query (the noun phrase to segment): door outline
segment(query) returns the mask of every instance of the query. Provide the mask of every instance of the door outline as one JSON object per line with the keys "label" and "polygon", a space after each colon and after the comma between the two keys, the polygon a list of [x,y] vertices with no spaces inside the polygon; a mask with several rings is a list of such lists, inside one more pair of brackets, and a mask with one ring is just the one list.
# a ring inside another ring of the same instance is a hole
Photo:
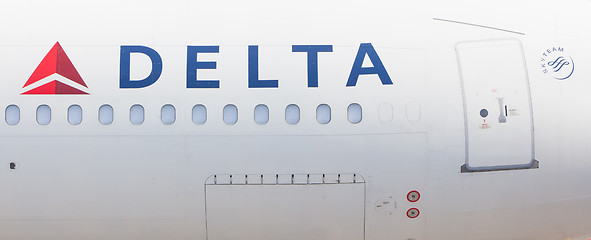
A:
{"label": "door outline", "polygon": [[[458,68],[460,77],[460,82],[462,93],[462,101],[464,114],[465,156],[465,164],[461,166],[461,173],[479,172],[502,171],[514,170],[533,169],[539,168],[539,162],[535,158],[535,148],[534,123],[533,106],[531,96],[531,90],[529,81],[529,77],[525,55],[522,43],[518,38],[502,38],[500,39],[474,40],[470,41],[462,41],[455,44],[456,59],[458,64]],[[527,96],[529,107],[531,139],[531,161],[526,164],[498,165],[493,166],[473,167],[469,166],[469,142],[468,119],[468,111],[466,101],[466,96],[464,84],[464,76],[462,68],[462,63],[460,58],[459,45],[469,43],[501,42],[499,41],[514,41],[519,45],[521,58],[523,64]]]}

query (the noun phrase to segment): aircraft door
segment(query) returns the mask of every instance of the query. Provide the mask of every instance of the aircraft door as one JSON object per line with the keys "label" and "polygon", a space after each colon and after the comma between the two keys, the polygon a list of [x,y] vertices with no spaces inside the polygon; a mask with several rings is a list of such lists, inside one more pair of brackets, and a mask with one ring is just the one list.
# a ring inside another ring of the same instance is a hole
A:
{"label": "aircraft door", "polygon": [[505,170],[531,168],[537,168],[534,153],[533,122],[530,92],[526,65],[522,46],[520,41],[516,39],[461,42],[456,45],[456,51],[459,67],[463,94],[466,153],[466,163],[462,168],[462,172]]}

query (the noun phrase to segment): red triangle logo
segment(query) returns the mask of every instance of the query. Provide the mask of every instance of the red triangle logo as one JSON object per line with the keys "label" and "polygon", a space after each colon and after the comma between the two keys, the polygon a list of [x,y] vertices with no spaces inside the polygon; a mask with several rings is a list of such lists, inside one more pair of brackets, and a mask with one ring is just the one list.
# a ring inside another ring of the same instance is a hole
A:
{"label": "red triangle logo", "polygon": [[[88,87],[72,63],[59,43],[57,41],[49,52],[44,58],[24,85],[23,88],[28,86],[56,73],[64,77],[85,87]],[[89,94],[56,80],[28,91],[22,94]]]}
{"label": "red triangle logo", "polygon": [[57,94],[64,95],[85,95],[89,93],[87,93],[60,82],[56,80],[50,82],[38,87],[28,91],[24,93],[21,94],[26,95],[53,95]]}

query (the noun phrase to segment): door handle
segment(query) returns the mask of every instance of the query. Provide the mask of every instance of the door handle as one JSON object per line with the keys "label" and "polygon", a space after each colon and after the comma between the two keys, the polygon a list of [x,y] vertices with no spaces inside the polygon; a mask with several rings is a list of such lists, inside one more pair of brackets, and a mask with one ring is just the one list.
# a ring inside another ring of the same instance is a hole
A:
{"label": "door handle", "polygon": [[498,100],[500,110],[499,112],[500,114],[498,119],[499,123],[506,123],[506,112],[507,108],[505,104],[504,106],[504,98],[497,98]]}

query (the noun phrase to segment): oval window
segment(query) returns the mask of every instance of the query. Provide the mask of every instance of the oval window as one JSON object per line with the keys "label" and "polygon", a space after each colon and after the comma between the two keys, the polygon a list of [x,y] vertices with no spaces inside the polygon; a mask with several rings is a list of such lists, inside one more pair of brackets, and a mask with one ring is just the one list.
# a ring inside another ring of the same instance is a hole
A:
{"label": "oval window", "polygon": [[45,105],[42,105],[37,108],[37,122],[42,125],[46,125],[50,123],[51,121],[51,109],[49,106]]}
{"label": "oval window", "polygon": [[326,104],[322,104],[317,107],[316,115],[317,119],[317,121],[321,124],[326,124],[330,122],[331,120],[331,107]]}
{"label": "oval window", "polygon": [[99,108],[99,122],[104,125],[108,125],[112,123],[114,118],[113,109],[110,105],[105,105],[107,104],[103,105]]}
{"label": "oval window", "polygon": [[297,124],[300,120],[300,109],[297,105],[293,104],[291,104],[287,106],[285,112],[285,118],[287,123],[291,125],[293,125]]}
{"label": "oval window", "polygon": [[130,120],[132,124],[137,125],[142,124],[144,121],[144,109],[142,105],[136,104],[137,105],[133,105],[130,109]]}
{"label": "oval window", "polygon": [[68,108],[68,122],[73,125],[77,125],[81,123],[82,121],[82,108],[78,105],[73,105]]}
{"label": "oval window", "polygon": [[164,124],[169,125],[173,124],[175,122],[176,118],[176,112],[175,107],[169,104],[165,105],[161,108],[161,120]]}
{"label": "oval window", "polygon": [[11,125],[15,125],[19,123],[20,121],[20,109],[18,106],[14,105],[9,105],[5,110],[5,120],[7,124]]}
{"label": "oval window", "polygon": [[263,104],[260,104],[256,106],[254,110],[254,118],[256,123],[260,125],[262,125],[268,123],[269,119],[269,110],[267,106]]}
{"label": "oval window", "polygon": [[233,125],[237,123],[238,119],[238,110],[236,106],[231,104],[227,105],[226,105],[223,110],[223,119],[225,123],[229,125]]}
{"label": "oval window", "polygon": [[348,105],[347,113],[347,117],[349,122],[355,124],[359,123],[362,119],[362,109],[360,105],[356,103],[355,103]]}
{"label": "oval window", "polygon": [[207,120],[207,110],[205,106],[203,105],[195,105],[192,110],[192,119],[195,124],[200,125],[204,124]]}

